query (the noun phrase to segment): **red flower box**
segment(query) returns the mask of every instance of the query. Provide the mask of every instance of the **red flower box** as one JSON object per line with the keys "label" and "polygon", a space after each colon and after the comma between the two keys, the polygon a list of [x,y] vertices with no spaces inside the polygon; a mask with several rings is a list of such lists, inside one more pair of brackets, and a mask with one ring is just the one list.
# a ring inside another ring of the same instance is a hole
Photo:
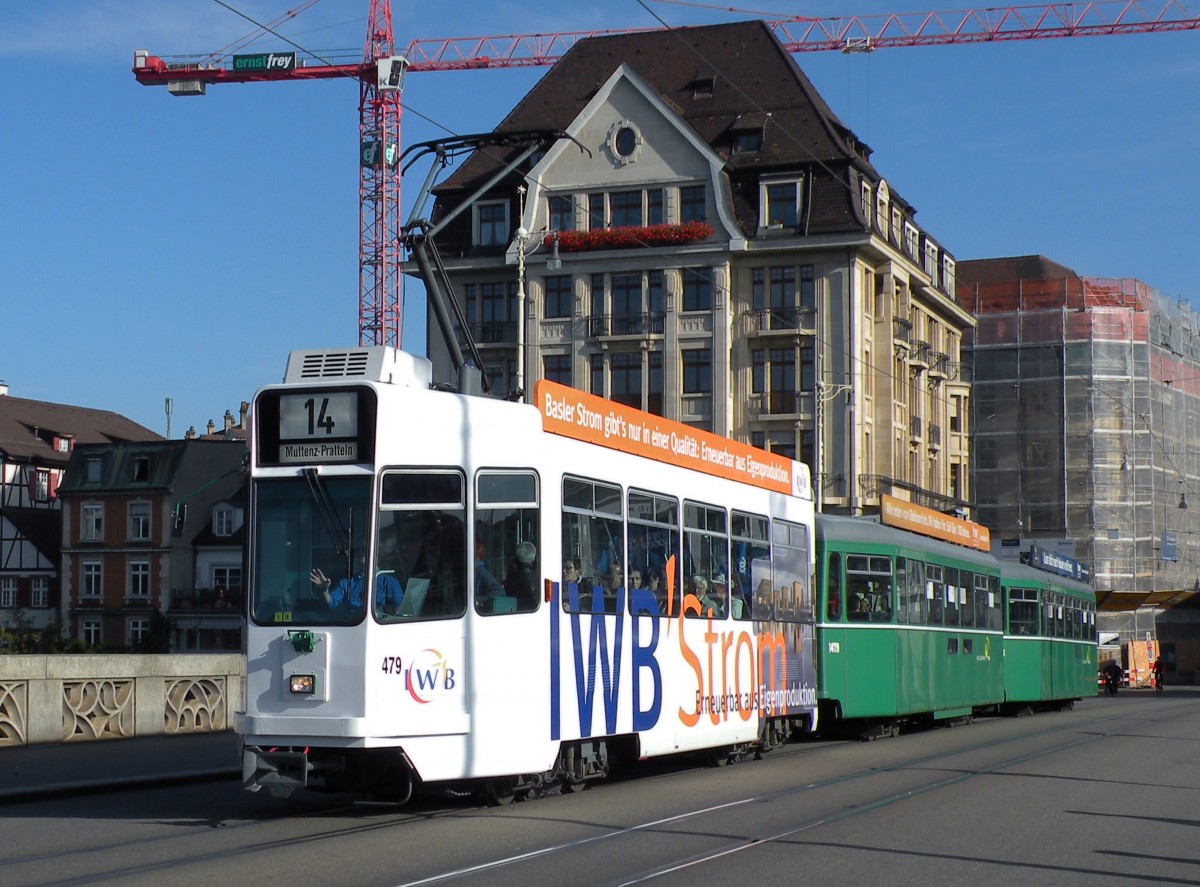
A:
{"label": "red flower box", "polygon": [[706,239],[713,234],[713,227],[705,222],[694,221],[678,224],[662,224],[642,227],[630,226],[598,229],[586,231],[565,231],[546,236],[543,245],[551,248],[556,238],[561,252],[576,252],[607,249],[624,249],[642,247],[658,247],[689,243]]}

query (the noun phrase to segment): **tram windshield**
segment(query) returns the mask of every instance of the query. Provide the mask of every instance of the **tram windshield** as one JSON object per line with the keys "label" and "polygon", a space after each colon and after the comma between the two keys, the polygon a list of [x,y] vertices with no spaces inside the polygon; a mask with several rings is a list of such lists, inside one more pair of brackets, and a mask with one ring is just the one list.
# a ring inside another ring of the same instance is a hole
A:
{"label": "tram windshield", "polygon": [[254,562],[250,616],[258,623],[282,623],[355,624],[362,620],[370,595],[364,592],[372,480],[368,477],[320,477],[313,471],[300,478],[258,481],[254,491]]}

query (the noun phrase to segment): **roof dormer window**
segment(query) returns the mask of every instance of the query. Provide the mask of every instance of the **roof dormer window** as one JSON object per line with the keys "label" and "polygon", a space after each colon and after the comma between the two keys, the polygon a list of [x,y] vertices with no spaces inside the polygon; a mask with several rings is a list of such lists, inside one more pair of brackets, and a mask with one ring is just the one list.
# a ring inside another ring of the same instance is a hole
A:
{"label": "roof dormer window", "polygon": [[692,83],[693,93],[693,98],[698,99],[711,98],[714,92],[715,86],[715,75],[709,74],[698,74],[694,79]]}
{"label": "roof dormer window", "polygon": [[147,455],[138,455],[133,458],[131,469],[131,480],[134,482],[148,482],[150,478],[150,457]]}

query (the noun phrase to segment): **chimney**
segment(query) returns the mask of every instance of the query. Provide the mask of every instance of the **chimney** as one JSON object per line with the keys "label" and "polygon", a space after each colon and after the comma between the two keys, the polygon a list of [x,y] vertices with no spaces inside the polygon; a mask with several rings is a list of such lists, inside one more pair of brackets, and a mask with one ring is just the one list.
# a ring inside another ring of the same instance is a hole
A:
{"label": "chimney", "polygon": [[224,430],[227,432],[234,428],[233,417],[232,413],[228,408],[224,416]]}
{"label": "chimney", "polygon": [[194,426],[190,426],[184,436],[186,440],[195,440],[197,436],[197,433]]}
{"label": "chimney", "polygon": [[9,389],[7,383],[0,379],[0,396],[7,396],[9,393]]}
{"label": "chimney", "polygon": [[250,407],[249,402],[241,401],[240,410],[239,428],[243,430],[247,430],[247,417]]}
{"label": "chimney", "polygon": [[210,438],[215,432],[215,423],[210,419],[207,425],[207,434]]}

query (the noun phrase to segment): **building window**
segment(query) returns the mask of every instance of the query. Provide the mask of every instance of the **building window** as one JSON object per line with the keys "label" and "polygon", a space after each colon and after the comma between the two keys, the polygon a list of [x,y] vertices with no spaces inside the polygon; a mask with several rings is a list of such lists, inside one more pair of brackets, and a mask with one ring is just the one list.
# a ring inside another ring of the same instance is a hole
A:
{"label": "building window", "polygon": [[148,619],[138,618],[133,618],[128,621],[128,645],[131,647],[138,647],[149,637],[150,624]]}
{"label": "building window", "polygon": [[128,567],[128,596],[139,598],[150,598],[150,565],[148,561],[130,561]]}
{"label": "building window", "polygon": [[573,230],[574,226],[573,201],[570,196],[552,195],[547,198],[548,208],[548,223],[551,231],[559,232]]}
{"label": "building window", "polygon": [[89,503],[81,506],[81,518],[80,537],[81,541],[103,541],[103,505],[98,503]]}
{"label": "building window", "polygon": [[220,537],[228,537],[232,535],[234,531],[234,513],[233,509],[225,507],[215,509],[213,515],[213,531],[215,536]]}
{"label": "building window", "polygon": [[712,293],[711,272],[707,269],[690,269],[684,268],[682,272],[683,280],[682,311],[712,310]]}
{"label": "building window", "polygon": [[102,566],[100,561],[84,561],[82,565],[82,583],[80,595],[83,598],[102,598]]}
{"label": "building window", "polygon": [[611,357],[611,389],[610,400],[638,409],[642,409],[642,365],[640,352],[613,353]]}
{"label": "building window", "polygon": [[146,541],[150,539],[150,525],[151,521],[150,504],[145,502],[139,503],[134,502],[129,505],[129,519],[128,524],[129,540]]}
{"label": "building window", "polygon": [[663,354],[659,351],[651,351],[647,353],[648,377],[648,383],[646,407],[646,411],[655,415],[663,415],[664,376],[663,371]]}
{"label": "building window", "polygon": [[85,482],[91,484],[100,483],[102,480],[102,459],[98,457],[90,457],[85,460]]}
{"label": "building window", "polygon": [[32,493],[32,499],[36,502],[47,502],[50,497],[50,473],[48,469],[36,469],[33,476]]}
{"label": "building window", "polygon": [[632,226],[642,226],[644,217],[642,204],[643,192],[639,190],[615,192],[609,195],[609,208],[611,225],[615,227]]}
{"label": "building window", "polygon": [[906,222],[904,226],[904,236],[905,250],[909,257],[915,260],[919,258],[920,254],[919,248],[920,238],[920,232],[916,227]]}
{"label": "building window", "polygon": [[924,259],[924,270],[929,276],[933,285],[937,286],[939,282],[938,251],[937,245],[927,238],[925,242]]}
{"label": "building window", "polygon": [[815,273],[813,265],[801,265],[799,269],[800,273],[799,296],[799,303],[802,308],[816,308],[815,283]]}
{"label": "building window", "polygon": [[605,195],[601,192],[588,194],[588,227],[593,230],[597,229],[601,229],[605,227]]}
{"label": "building window", "polygon": [[680,187],[680,223],[695,221],[706,221],[706,188],[702,185]]}
{"label": "building window", "polygon": [[101,621],[97,618],[87,618],[80,621],[81,640],[88,647],[98,647],[101,642]]}
{"label": "building window", "polygon": [[712,392],[712,348],[693,348],[681,351],[683,376],[683,394],[708,394]]}
{"label": "building window", "polygon": [[763,140],[763,133],[762,129],[751,129],[749,130],[739,130],[733,134],[732,147],[733,153],[745,153],[756,152],[761,149]]}
{"label": "building window", "polygon": [[762,208],[760,223],[766,228],[795,228],[799,222],[799,182],[764,183],[761,187],[760,199]]}
{"label": "building window", "polygon": [[14,609],[17,605],[17,581],[15,577],[5,577],[0,580],[0,609]]}
{"label": "building window", "polygon": [[570,355],[554,355],[548,354],[543,356],[543,378],[567,386],[572,386],[572,359]]}
{"label": "building window", "polygon": [[240,566],[213,566],[212,571],[212,587],[217,590],[234,591],[240,591],[242,587],[242,572]]}
{"label": "building window", "polygon": [[617,154],[622,157],[630,157],[634,152],[637,146],[637,135],[635,131],[629,127],[622,127],[616,134],[614,141],[614,146]]}
{"label": "building window", "polygon": [[34,577],[32,580],[31,597],[31,607],[45,609],[49,604],[49,581],[47,577]]}
{"label": "building window", "polygon": [[63,436],[56,436],[54,439],[54,449],[59,452],[63,453],[67,453],[71,451],[72,438]]}
{"label": "building window", "polygon": [[662,189],[651,189],[646,192],[647,208],[647,225],[654,225],[662,224],[665,220],[664,203],[664,193]]}
{"label": "building window", "polygon": [[476,245],[484,247],[500,246],[508,244],[508,207],[506,203],[500,202],[494,203],[480,203],[476,208]]}
{"label": "building window", "polygon": [[573,314],[573,281],[569,275],[550,276],[544,279],[545,294],[544,303],[544,317],[549,318],[570,318]]}
{"label": "building window", "polygon": [[143,483],[150,481],[150,456],[140,455],[134,457],[131,467],[131,481]]}

